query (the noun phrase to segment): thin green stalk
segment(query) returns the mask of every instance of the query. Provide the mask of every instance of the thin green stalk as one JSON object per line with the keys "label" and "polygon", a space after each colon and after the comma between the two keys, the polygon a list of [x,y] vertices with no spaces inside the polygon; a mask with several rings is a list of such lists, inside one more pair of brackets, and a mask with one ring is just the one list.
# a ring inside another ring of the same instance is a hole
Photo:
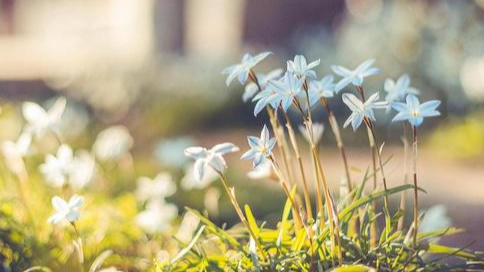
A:
{"label": "thin green stalk", "polygon": [[337,120],[329,105],[328,101],[326,98],[322,98],[321,97],[320,102],[325,108],[328,115],[328,117],[329,123],[336,140],[338,149],[339,149],[343,160],[345,171],[347,182],[348,190],[351,192],[353,189],[353,187],[350,174],[349,167],[345,150],[338,124]]}
{"label": "thin green stalk", "polygon": [[77,239],[76,240],[77,247],[76,248],[78,252],[78,257],[80,272],[84,272],[84,257],[82,241],[80,234],[75,223],[76,222],[71,222],[71,224],[73,227],[75,231]]}
{"label": "thin green stalk", "polygon": [[416,167],[418,154],[417,153],[417,128],[416,126],[412,126],[413,134],[413,171],[414,193],[414,222],[413,243],[413,247],[416,248],[417,246],[417,238],[419,223],[418,213],[419,209],[418,191],[417,172]]}
{"label": "thin green stalk", "polygon": [[214,169],[220,177],[225,190],[228,195],[233,206],[239,218],[244,225],[255,242],[265,261],[266,259],[267,261],[267,257],[265,252],[257,237],[256,236],[253,231],[244,215],[240,206],[238,203],[234,193],[228,186],[228,182],[224,174]]}

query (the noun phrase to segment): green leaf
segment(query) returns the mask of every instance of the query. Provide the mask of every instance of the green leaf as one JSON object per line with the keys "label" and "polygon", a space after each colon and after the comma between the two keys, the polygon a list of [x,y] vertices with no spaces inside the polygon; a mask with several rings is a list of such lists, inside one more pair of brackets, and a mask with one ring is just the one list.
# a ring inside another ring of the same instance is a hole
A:
{"label": "green leaf", "polygon": [[253,232],[256,238],[259,237],[260,231],[249,205],[245,204],[244,208],[249,225],[249,226]]}
{"label": "green leaf", "polygon": [[197,233],[195,235],[189,244],[178,253],[170,263],[173,264],[183,257],[185,254],[189,252],[199,238],[203,232],[206,226],[201,226],[201,227]]}
{"label": "green leaf", "polygon": [[293,251],[299,251],[302,247],[304,244],[306,237],[306,230],[303,228],[301,228],[298,232],[296,236],[296,238],[293,243],[292,248]]}
{"label": "green leaf", "polygon": [[471,259],[476,258],[476,256],[467,252],[463,251],[461,250],[463,249],[449,247],[441,245],[435,244],[429,244],[428,247],[428,252],[434,254],[447,254],[453,256],[455,256],[467,259]]}
{"label": "green leaf", "polygon": [[361,265],[347,265],[339,267],[338,267],[330,271],[333,272],[371,272],[376,271],[375,269],[367,266]]}

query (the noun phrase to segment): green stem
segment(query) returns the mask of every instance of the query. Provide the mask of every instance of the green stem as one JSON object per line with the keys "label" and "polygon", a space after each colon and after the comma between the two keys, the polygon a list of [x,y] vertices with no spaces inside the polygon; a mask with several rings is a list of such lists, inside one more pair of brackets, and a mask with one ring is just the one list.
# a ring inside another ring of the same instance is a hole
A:
{"label": "green stem", "polygon": [[418,188],[416,164],[417,164],[417,128],[416,126],[412,126],[413,132],[413,171],[414,193],[414,224],[413,241],[413,245],[415,249],[417,246],[417,237],[419,224],[418,219],[419,204],[418,197]]}

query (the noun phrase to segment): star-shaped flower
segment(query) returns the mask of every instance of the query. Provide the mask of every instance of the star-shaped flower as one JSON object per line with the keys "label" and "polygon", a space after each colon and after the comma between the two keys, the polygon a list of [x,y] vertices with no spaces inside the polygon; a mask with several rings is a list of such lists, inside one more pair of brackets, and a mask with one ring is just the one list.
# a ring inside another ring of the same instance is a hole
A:
{"label": "star-shaped flower", "polygon": [[151,234],[161,232],[165,230],[169,227],[171,222],[178,214],[178,210],[175,204],[166,203],[163,199],[157,199],[155,200],[151,200],[147,205],[145,210],[141,212],[136,216],[136,220],[139,226],[143,228],[146,231]]}
{"label": "star-shaped flower", "polygon": [[[269,80],[277,80],[281,75],[283,71],[282,69],[275,69],[266,74],[258,73],[256,76],[259,84],[263,92],[268,86]],[[243,101],[246,102],[250,99],[258,92],[258,88],[256,83],[252,82],[250,82],[245,88],[245,90],[242,97]]]}
{"label": "star-shaped flower", "polygon": [[392,121],[397,121],[408,120],[410,124],[416,127],[420,126],[425,118],[428,117],[439,116],[440,112],[436,110],[441,102],[437,100],[432,100],[421,104],[416,96],[412,94],[408,94],[406,98],[406,103],[398,102],[394,102],[392,105],[393,108],[398,111],[397,115],[393,119]]}
{"label": "star-shaped flower", "polygon": [[307,63],[306,58],[302,55],[296,55],[294,59],[294,61],[288,61],[287,64],[287,71],[294,74],[299,78],[305,80],[306,78],[307,77],[313,80],[317,78],[315,71],[313,70],[312,69],[320,64],[320,60],[319,59],[308,64]]}
{"label": "star-shaped flower", "polygon": [[301,92],[303,83],[304,83],[304,79],[298,78],[293,74],[287,71],[282,79],[275,81],[271,79],[270,83],[274,88],[274,92],[271,96],[267,98],[267,102],[272,104],[275,103],[278,105],[281,105],[284,111],[287,111],[293,102],[295,97]]}
{"label": "star-shaped flower", "polygon": [[316,103],[322,98],[328,98],[333,97],[335,84],[333,84],[333,77],[332,75],[328,75],[321,79],[320,81],[316,80],[312,80],[309,84],[309,89],[308,93],[309,97],[309,105],[312,106]]}
{"label": "star-shaped flower", "polygon": [[51,216],[48,220],[49,223],[56,224],[62,222],[67,222],[71,223],[77,221],[80,216],[79,209],[83,203],[83,197],[77,195],[73,195],[68,202],[58,196],[54,196],[51,201],[52,205],[56,211],[54,215]]}
{"label": "star-shaped flower", "polygon": [[349,93],[345,93],[342,97],[343,102],[349,107],[352,113],[349,117],[344,124],[345,129],[351,122],[353,130],[356,130],[361,124],[365,117],[371,119],[369,120],[375,121],[375,117],[373,111],[374,109],[386,107],[387,103],[385,102],[378,102],[379,97],[378,93],[371,95],[365,103],[361,101],[354,95]]}
{"label": "star-shaped flower", "polygon": [[222,72],[222,74],[228,75],[226,81],[226,85],[229,86],[232,81],[237,77],[241,84],[245,84],[249,75],[249,71],[261,61],[271,54],[273,52],[264,52],[254,56],[250,55],[252,54],[247,53],[242,57],[241,63],[225,68]]}
{"label": "star-shaped flower", "polygon": [[407,94],[412,94],[417,95],[420,93],[417,89],[410,87],[410,78],[406,73],[398,78],[396,82],[392,79],[388,78],[385,80],[384,87],[385,92],[388,92],[384,100],[391,104],[396,101],[402,101]]}
{"label": "star-shaped flower", "polygon": [[344,88],[351,83],[356,86],[362,86],[364,78],[373,75],[378,74],[380,70],[377,68],[371,67],[375,60],[373,59],[369,59],[361,64],[354,70],[350,70],[344,67],[340,66],[332,66],[331,68],[334,73],[343,77],[335,86],[335,91],[337,92]]}
{"label": "star-shaped flower", "polygon": [[199,181],[203,180],[206,169],[209,167],[213,168],[216,172],[221,172],[227,167],[223,155],[230,153],[239,151],[238,147],[231,143],[224,143],[216,145],[210,149],[205,148],[201,147],[190,147],[184,150],[185,155],[195,160],[194,169],[195,167],[195,178]]}
{"label": "star-shaped flower", "polygon": [[56,125],[57,126],[64,112],[66,105],[66,99],[63,97],[59,97],[56,101],[52,107],[46,111],[46,110],[37,104],[32,102],[24,102],[22,108],[23,115],[27,122],[26,128],[26,132],[31,133],[39,138],[43,136],[46,131],[51,131],[58,134]]}
{"label": "star-shaped flower", "polygon": [[241,159],[248,160],[253,160],[253,167],[256,168],[260,164],[265,161],[265,160],[271,153],[276,143],[276,138],[270,138],[269,129],[264,125],[259,138],[252,136],[248,136],[248,142],[251,149],[242,155]]}

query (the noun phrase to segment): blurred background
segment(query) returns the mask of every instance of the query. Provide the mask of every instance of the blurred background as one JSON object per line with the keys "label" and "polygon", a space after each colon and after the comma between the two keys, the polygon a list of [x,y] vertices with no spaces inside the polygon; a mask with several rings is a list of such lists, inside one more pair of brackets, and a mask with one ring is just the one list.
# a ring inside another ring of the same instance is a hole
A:
{"label": "blurred background", "polygon": [[[154,174],[161,169],[172,171],[178,185],[182,183],[184,159],[181,153],[186,146],[197,144],[209,147],[221,141],[231,141],[246,149],[246,135],[256,133],[267,120],[266,115],[252,116],[253,104],[241,102],[244,87],[236,82],[227,88],[221,70],[239,61],[244,53],[275,52],[255,69],[259,73],[281,67],[296,54],[304,54],[309,61],[321,58],[321,65],[316,68],[319,77],[329,74],[331,65],[337,64],[352,68],[367,59],[374,58],[382,73],[364,82],[367,92],[383,92],[383,82],[387,77],[395,79],[406,72],[410,75],[413,87],[419,89],[423,100],[440,99],[442,116],[425,123],[422,133],[419,166],[422,186],[429,192],[423,198],[424,209],[436,204],[445,204],[454,226],[466,228],[468,232],[447,241],[452,244],[466,244],[478,239],[471,247],[478,249],[484,248],[484,133],[484,1],[332,0],[280,0],[276,2],[272,0],[62,0],[0,0],[0,95],[2,110],[0,117],[0,139],[16,139],[24,125],[18,104],[24,101],[34,101],[42,105],[51,105],[57,96],[67,96],[68,104],[61,126],[67,141],[77,148],[87,148],[103,128],[114,125],[125,126],[134,139],[132,153],[135,163],[133,175],[123,175],[114,193],[132,189],[138,176],[146,172]],[[237,153],[229,163],[231,181],[237,188],[240,201],[250,203],[259,218],[274,221],[284,202],[282,193],[274,182],[248,180],[245,173],[250,170],[250,163],[237,161]],[[378,117],[378,138],[386,143],[384,154],[393,157],[388,168],[390,183],[396,185],[403,182],[401,126],[389,124],[390,117],[382,111]],[[172,198],[182,212],[184,206],[213,210],[218,198],[227,201],[222,191],[214,191],[220,184],[214,182],[208,186],[188,191],[179,190]],[[370,163],[366,132],[344,129],[343,134],[355,178],[361,176]],[[321,148],[331,185],[336,191],[344,174],[332,134],[326,131]],[[219,223],[237,220],[229,205],[220,205],[220,211],[211,213],[211,217]],[[338,96],[331,102],[341,123],[350,115]],[[315,119],[326,124],[327,120],[323,110],[316,110]]]}

